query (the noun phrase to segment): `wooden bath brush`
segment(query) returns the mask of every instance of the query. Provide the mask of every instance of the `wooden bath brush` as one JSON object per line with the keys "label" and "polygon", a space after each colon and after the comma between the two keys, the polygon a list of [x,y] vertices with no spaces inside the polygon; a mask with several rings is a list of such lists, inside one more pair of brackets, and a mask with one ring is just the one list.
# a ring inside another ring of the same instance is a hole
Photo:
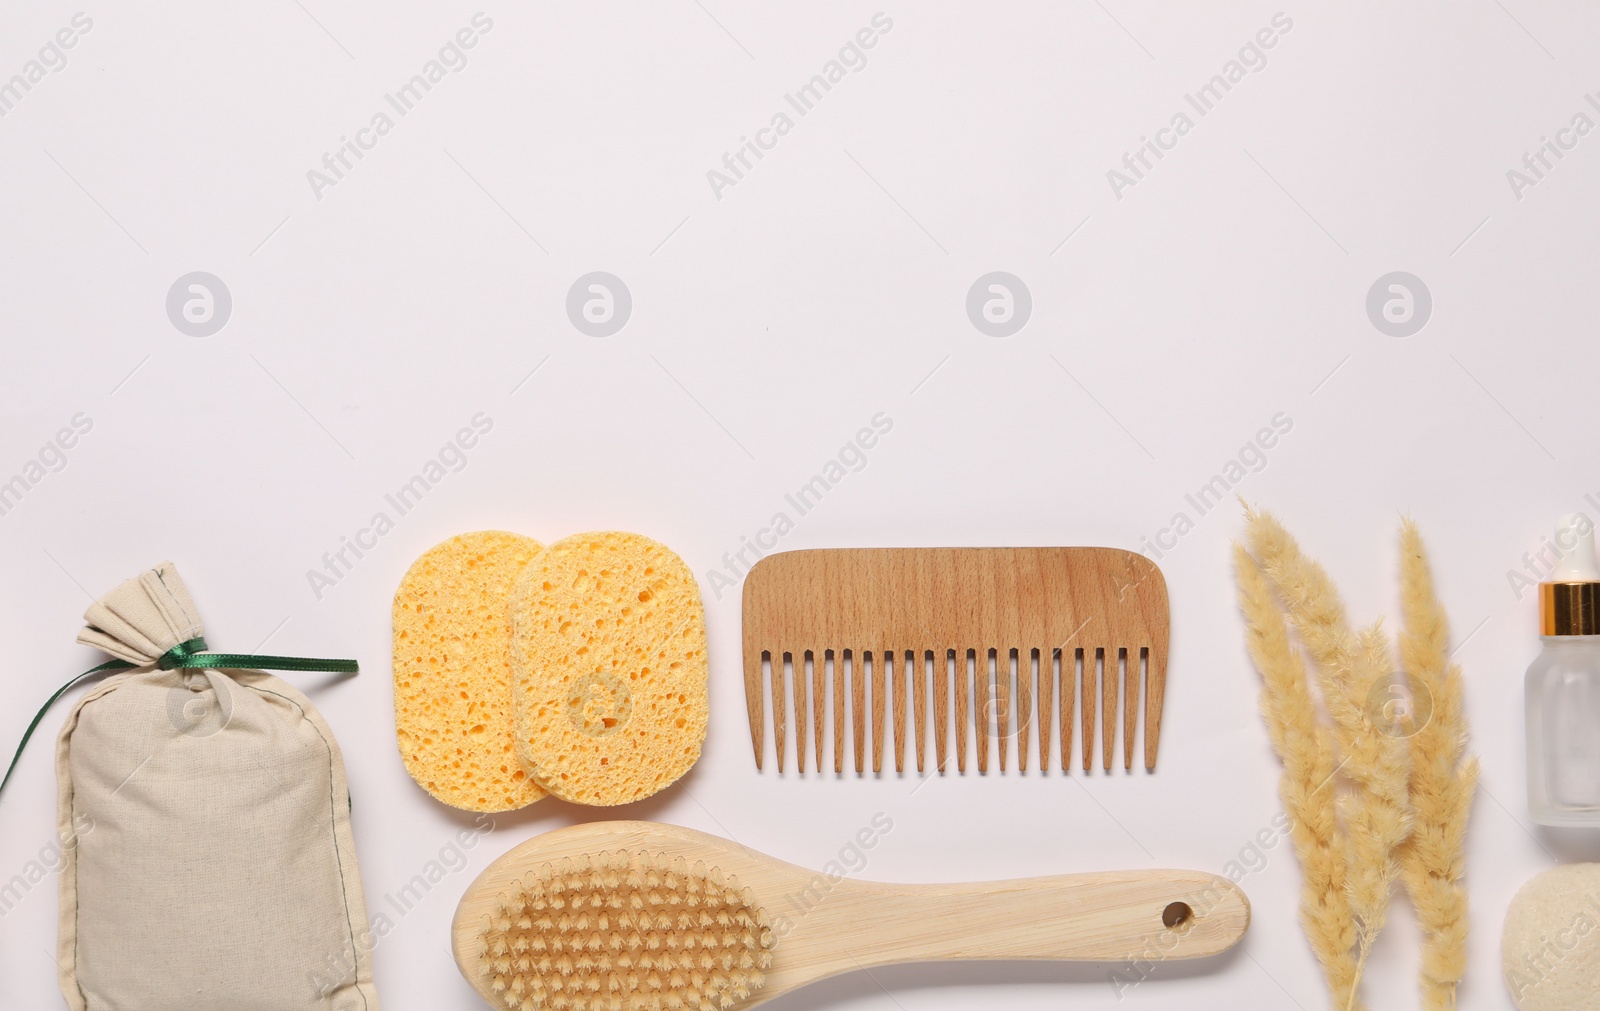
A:
{"label": "wooden bath brush", "polygon": [[464,977],[494,1007],[516,1011],[637,1011],[745,1009],[831,975],[895,963],[953,959],[1110,961],[1184,959],[1220,954],[1240,940],[1251,918],[1247,898],[1233,883],[1212,874],[1167,870],[1080,874],[977,884],[900,885],[831,878],[691,829],[645,822],[601,822],[560,829],[524,842],[491,864],[469,887],[453,920],[453,950]]}

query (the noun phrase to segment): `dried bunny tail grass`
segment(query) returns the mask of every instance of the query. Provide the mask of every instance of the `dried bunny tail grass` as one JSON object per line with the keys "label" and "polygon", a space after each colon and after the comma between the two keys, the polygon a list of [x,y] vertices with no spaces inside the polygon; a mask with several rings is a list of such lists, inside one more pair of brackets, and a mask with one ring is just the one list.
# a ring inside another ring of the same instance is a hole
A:
{"label": "dried bunny tail grass", "polygon": [[[1358,969],[1362,967],[1385,923],[1393,885],[1399,871],[1398,850],[1411,834],[1410,782],[1411,764],[1407,739],[1389,734],[1363,712],[1361,726],[1354,734],[1341,727],[1339,743],[1346,757],[1342,770],[1360,788],[1340,796],[1339,808],[1349,841],[1349,889],[1352,911],[1358,921],[1359,950]],[[1395,676],[1389,644],[1380,621],[1359,633],[1352,682],[1362,699],[1381,697],[1372,690]]]}
{"label": "dried bunny tail grass", "polygon": [[1463,886],[1465,833],[1478,775],[1476,758],[1461,761],[1467,738],[1461,670],[1448,659],[1448,621],[1435,592],[1430,568],[1416,525],[1407,518],[1401,529],[1401,599],[1404,627],[1400,640],[1400,657],[1418,699],[1431,698],[1431,717],[1410,739],[1412,762],[1410,794],[1415,816],[1414,832],[1400,853],[1402,876],[1424,934],[1420,980],[1424,1011],[1445,1011],[1456,1006],[1456,989],[1467,967],[1468,899]]}
{"label": "dried bunny tail grass", "polygon": [[1351,706],[1349,682],[1353,674],[1357,644],[1351,632],[1340,595],[1323,567],[1303,554],[1297,542],[1276,519],[1245,504],[1247,545],[1288,607],[1299,636],[1314,660],[1330,714],[1343,725],[1357,725],[1362,715],[1359,701]]}
{"label": "dried bunny tail grass", "polygon": [[1319,721],[1305,665],[1289,640],[1286,624],[1263,573],[1244,548],[1234,545],[1234,560],[1240,607],[1245,618],[1247,649],[1263,680],[1261,706],[1272,744],[1283,765],[1279,794],[1292,824],[1291,839],[1305,879],[1300,907],[1302,926],[1324,973],[1334,1008],[1361,1007],[1356,999],[1358,969],[1354,953],[1357,941],[1346,884],[1347,845],[1336,816],[1334,778],[1337,771],[1334,743],[1328,728]]}
{"label": "dried bunny tail grass", "polygon": [[1343,757],[1339,769],[1358,789],[1340,796],[1337,804],[1347,837],[1350,908],[1358,923],[1357,978],[1386,919],[1390,895],[1399,870],[1397,850],[1410,834],[1412,820],[1409,791],[1411,760],[1408,740],[1385,732],[1368,712],[1371,700],[1387,696],[1382,687],[1395,676],[1389,645],[1380,623],[1352,635],[1338,592],[1324,568],[1303,554],[1299,546],[1275,518],[1247,507],[1247,540],[1314,661],[1325,707],[1333,718],[1336,742]]}

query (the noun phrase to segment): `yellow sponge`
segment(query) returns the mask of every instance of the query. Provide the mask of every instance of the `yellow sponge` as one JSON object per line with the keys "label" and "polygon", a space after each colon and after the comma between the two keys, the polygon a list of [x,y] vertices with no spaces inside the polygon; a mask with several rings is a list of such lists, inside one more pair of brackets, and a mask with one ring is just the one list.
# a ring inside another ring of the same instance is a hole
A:
{"label": "yellow sponge", "polygon": [[593,805],[615,805],[646,799],[681,777],[699,759],[708,715],[706,640],[702,602],[693,574],[676,554],[653,540],[632,533],[600,532],[565,537],[538,554],[523,571],[513,603],[513,694],[517,716],[517,747],[524,764],[550,793],[570,801]]}
{"label": "yellow sponge", "polygon": [[542,548],[537,540],[506,532],[484,531],[458,535],[433,547],[410,566],[393,601],[393,668],[397,740],[407,771],[418,784],[443,803],[469,811],[500,812],[522,808],[546,795],[517,759],[510,651],[512,631],[508,604],[519,573]]}

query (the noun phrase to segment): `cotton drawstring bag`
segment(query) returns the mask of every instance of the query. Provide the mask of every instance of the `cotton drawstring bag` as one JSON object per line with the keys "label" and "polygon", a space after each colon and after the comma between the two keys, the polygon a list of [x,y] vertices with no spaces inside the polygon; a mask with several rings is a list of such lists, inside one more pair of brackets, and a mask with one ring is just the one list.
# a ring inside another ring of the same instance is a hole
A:
{"label": "cotton drawstring bag", "polygon": [[77,703],[57,739],[58,829],[69,840],[60,877],[59,967],[61,988],[72,1011],[378,1011],[365,906],[351,833],[349,796],[341,754],[327,725],[306,696],[284,681],[253,668],[354,671],[354,661],[208,653],[198,612],[169,562],[121,585],[89,608],[78,640],[119,658],[96,669],[117,671]]}

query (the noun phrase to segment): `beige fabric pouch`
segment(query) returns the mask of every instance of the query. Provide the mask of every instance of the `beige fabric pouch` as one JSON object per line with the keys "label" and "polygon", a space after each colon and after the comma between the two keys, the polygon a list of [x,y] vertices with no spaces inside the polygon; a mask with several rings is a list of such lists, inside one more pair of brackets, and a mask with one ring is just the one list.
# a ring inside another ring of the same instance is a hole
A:
{"label": "beige fabric pouch", "polygon": [[251,670],[158,669],[157,659],[204,634],[193,603],[169,562],[121,585],[89,608],[79,641],[101,648],[136,667],[105,680],[76,705],[58,738],[59,831],[77,844],[66,848],[60,883],[59,967],[62,991],[73,1011],[378,1011],[371,966],[371,938],[351,833],[348,789],[340,751],[326,723],[303,694],[277,677]]}

